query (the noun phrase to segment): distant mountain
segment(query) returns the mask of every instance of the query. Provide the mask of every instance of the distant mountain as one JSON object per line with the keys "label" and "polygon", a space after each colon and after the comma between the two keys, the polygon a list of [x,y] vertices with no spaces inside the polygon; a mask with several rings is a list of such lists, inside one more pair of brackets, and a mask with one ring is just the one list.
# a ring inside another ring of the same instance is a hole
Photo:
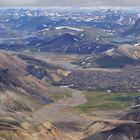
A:
{"label": "distant mountain", "polygon": [[124,67],[128,65],[140,65],[140,46],[123,45],[122,45],[115,49],[112,49],[108,51],[102,55],[98,58],[97,59],[96,61],[97,65],[98,65],[102,67]]}
{"label": "distant mountain", "polygon": [[94,53],[99,52],[100,53],[111,48],[114,45],[110,43],[108,39],[110,35],[106,32],[102,30],[97,28],[85,27],[78,28],[78,27],[61,26],[59,27],[43,30],[37,33],[35,38],[29,38],[28,37],[27,42],[30,42],[26,45],[29,47],[24,48],[24,50],[26,49],[38,51],[56,52],[75,53],[79,53],[83,54]]}
{"label": "distant mountain", "polygon": [[111,48],[115,45],[109,40],[111,34],[103,30],[93,27],[77,27],[63,26],[59,26],[61,27],[57,27],[48,29],[47,28],[34,33],[33,34],[32,36],[27,36],[27,38],[11,39],[3,39],[0,44],[0,49],[8,50],[21,51],[19,50],[26,51],[35,51],[39,52],[40,51],[51,52],[70,53],[88,54],[95,53],[101,53]]}
{"label": "distant mountain", "polygon": [[133,26],[132,25],[131,29],[125,32],[124,31],[124,35],[132,36],[135,37],[139,37],[140,39],[140,19],[138,20],[137,20]]}
{"label": "distant mountain", "polygon": [[81,60],[81,64],[84,66],[94,66],[92,67],[97,66],[106,68],[113,67],[118,67],[118,68],[134,65],[140,65],[140,46],[126,45],[120,45],[122,46],[115,47],[111,49],[96,57],[94,55],[92,58],[92,56]]}
{"label": "distant mountain", "polygon": [[7,22],[12,25],[14,30],[22,31],[24,30],[29,32],[30,31],[37,31],[45,28],[45,24],[48,24],[50,27],[54,25],[53,24],[55,25],[54,21],[53,21],[49,18],[45,16],[22,16],[16,19],[12,19]]}

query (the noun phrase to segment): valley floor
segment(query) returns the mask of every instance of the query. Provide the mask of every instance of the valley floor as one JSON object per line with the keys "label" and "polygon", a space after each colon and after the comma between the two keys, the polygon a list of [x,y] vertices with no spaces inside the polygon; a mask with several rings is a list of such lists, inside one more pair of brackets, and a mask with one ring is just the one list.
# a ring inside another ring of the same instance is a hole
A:
{"label": "valley floor", "polygon": [[[45,106],[38,110],[33,113],[33,121],[36,123],[43,123],[46,121],[48,121],[54,124],[55,124],[56,127],[60,129],[69,137],[73,140],[78,140],[84,138],[83,131],[87,126],[91,124],[91,122],[102,120],[103,121],[109,121],[114,123],[118,123],[125,122],[118,119],[120,118],[120,117],[127,113],[127,111],[123,111],[119,110],[115,111],[93,111],[89,113],[81,113],[70,109],[68,108],[80,106],[88,101],[82,91],[77,90],[68,88],[64,88],[64,90],[67,90],[72,92],[72,97],[69,97],[65,99],[61,99],[55,102]],[[59,87],[52,87],[57,89]],[[125,121],[128,122],[130,121]]]}
{"label": "valley floor", "polygon": [[[76,136],[81,137],[82,131],[86,126],[90,124],[90,120],[88,119],[86,119],[86,117],[76,112],[73,112],[66,108],[73,107],[86,103],[86,99],[84,95],[81,91],[73,89],[69,89],[64,88],[64,90],[68,90],[72,92],[72,97],[65,99],[58,100],[57,102],[52,103],[49,105],[47,105],[39,110],[35,111],[33,114],[33,120],[37,123],[42,123],[46,121],[49,121],[56,125],[56,126],[69,134],[73,134]],[[58,87],[53,87],[56,88]]]}

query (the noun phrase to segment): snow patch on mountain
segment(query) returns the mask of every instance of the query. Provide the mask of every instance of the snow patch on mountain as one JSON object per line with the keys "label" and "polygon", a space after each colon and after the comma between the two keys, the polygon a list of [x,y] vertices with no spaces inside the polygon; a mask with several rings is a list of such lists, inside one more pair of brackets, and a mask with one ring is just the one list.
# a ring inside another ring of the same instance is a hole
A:
{"label": "snow patch on mountain", "polygon": [[78,31],[82,31],[84,30],[80,28],[76,28],[67,26],[59,26],[61,27],[56,27],[57,30],[66,29],[74,30]]}

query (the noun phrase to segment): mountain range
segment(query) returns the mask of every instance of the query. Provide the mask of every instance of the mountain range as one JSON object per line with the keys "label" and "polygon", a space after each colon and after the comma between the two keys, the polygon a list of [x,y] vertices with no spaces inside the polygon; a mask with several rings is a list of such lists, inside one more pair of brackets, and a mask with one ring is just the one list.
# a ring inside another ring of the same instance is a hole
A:
{"label": "mountain range", "polygon": [[[98,11],[98,10],[89,11],[88,13],[85,11],[76,11],[78,12],[70,11],[72,12],[66,11],[57,10],[55,11],[47,10],[15,9],[1,9],[0,12],[1,17],[0,26],[1,29],[0,34],[1,39],[0,42],[0,49],[19,51],[41,51],[52,52],[69,53],[90,54],[94,53],[96,54],[101,53],[110,49],[115,46],[116,46],[128,43],[133,45],[139,42],[138,37],[139,15],[137,12],[132,13],[116,10],[111,9]],[[134,38],[133,33],[137,34],[137,38]]]}

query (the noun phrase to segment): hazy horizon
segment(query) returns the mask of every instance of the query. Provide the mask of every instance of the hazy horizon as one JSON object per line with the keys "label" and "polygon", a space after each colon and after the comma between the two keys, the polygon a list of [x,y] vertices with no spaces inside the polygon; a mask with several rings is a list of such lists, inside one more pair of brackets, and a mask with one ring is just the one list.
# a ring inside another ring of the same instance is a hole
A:
{"label": "hazy horizon", "polygon": [[140,1],[138,0],[129,1],[127,0],[118,1],[114,0],[29,0],[31,1],[27,0],[4,0],[6,1],[1,1],[0,3],[0,7],[99,7],[97,6],[102,7],[139,7],[140,5]]}

